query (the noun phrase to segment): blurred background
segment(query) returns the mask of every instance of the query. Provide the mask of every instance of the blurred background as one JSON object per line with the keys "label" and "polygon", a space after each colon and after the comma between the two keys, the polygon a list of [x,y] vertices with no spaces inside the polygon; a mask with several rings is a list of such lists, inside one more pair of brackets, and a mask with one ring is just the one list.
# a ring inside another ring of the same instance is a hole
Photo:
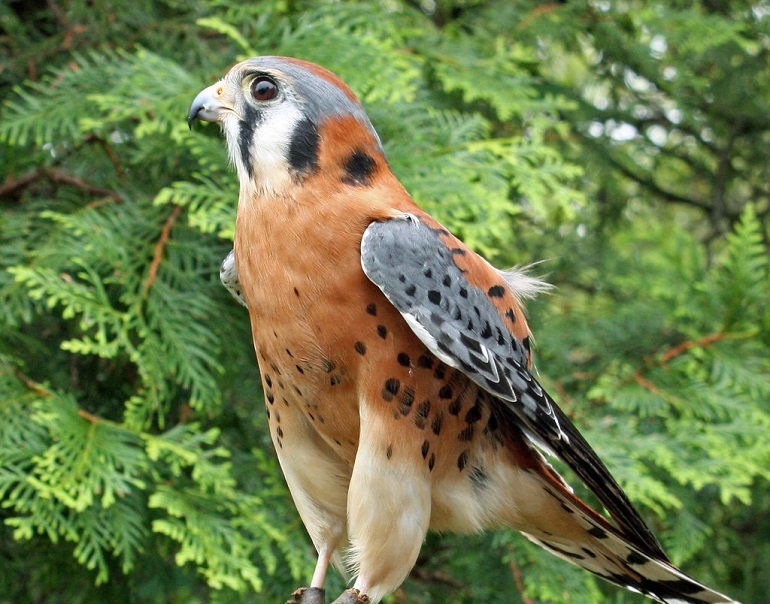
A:
{"label": "blurred background", "polygon": [[[391,167],[418,202],[497,266],[529,265],[557,287],[528,306],[540,378],[607,463],[682,569],[747,604],[765,602],[770,589],[770,263],[768,252],[770,204],[770,3],[766,0],[383,1],[97,0],[4,0],[0,10],[0,603],[280,603],[309,579],[315,555],[288,495],[270,444],[246,311],[218,284],[218,265],[231,248],[238,188],[216,125],[187,128],[186,113],[193,97],[241,59],[260,54],[288,55],[317,62],[339,74],[357,92],[382,138]],[[605,584],[506,531],[472,536],[430,535],[415,570],[390,603],[638,603],[648,601]],[[342,589],[345,579],[334,573],[330,590]]]}

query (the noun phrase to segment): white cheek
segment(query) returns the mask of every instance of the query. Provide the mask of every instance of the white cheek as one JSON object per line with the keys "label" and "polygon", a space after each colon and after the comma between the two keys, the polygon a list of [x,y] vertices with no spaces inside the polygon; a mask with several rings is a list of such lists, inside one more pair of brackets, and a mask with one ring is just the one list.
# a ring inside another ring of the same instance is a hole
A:
{"label": "white cheek", "polygon": [[231,160],[236,168],[242,187],[255,188],[265,193],[279,193],[292,182],[288,157],[292,135],[298,122],[303,118],[298,108],[289,104],[283,104],[267,109],[263,120],[255,129],[250,143],[251,157],[251,173],[242,160],[240,145],[240,123],[237,117],[222,124],[227,132],[228,148]]}

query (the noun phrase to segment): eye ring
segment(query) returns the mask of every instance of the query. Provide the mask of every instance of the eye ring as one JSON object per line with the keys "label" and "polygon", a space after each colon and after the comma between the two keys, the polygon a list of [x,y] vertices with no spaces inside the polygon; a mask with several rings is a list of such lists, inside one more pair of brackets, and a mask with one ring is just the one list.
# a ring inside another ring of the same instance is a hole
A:
{"label": "eye ring", "polygon": [[257,102],[265,102],[274,99],[278,93],[278,87],[275,81],[270,76],[259,76],[253,80],[250,87],[252,96]]}

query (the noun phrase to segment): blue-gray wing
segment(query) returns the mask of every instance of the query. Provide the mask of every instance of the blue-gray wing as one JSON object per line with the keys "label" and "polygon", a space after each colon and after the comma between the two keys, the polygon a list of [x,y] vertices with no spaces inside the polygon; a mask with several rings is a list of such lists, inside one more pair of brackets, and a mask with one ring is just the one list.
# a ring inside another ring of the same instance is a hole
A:
{"label": "blue-gray wing", "polygon": [[485,262],[460,262],[458,257],[473,254],[468,248],[447,246],[447,241],[459,242],[445,230],[417,215],[405,214],[401,217],[372,223],[365,231],[361,245],[362,270],[403,316],[413,331],[433,354],[449,365],[458,369],[501,402],[500,407],[509,411],[506,423],[513,423],[537,446],[562,459],[597,496],[629,538],[635,537],[635,544],[649,554],[667,560],[666,554],[635,508],[599,458],[572,423],[534,378],[528,368],[528,349],[506,326],[501,311],[492,300],[504,295],[507,285],[501,284],[485,288],[474,284],[490,283],[490,275],[471,274],[476,272],[500,274]]}

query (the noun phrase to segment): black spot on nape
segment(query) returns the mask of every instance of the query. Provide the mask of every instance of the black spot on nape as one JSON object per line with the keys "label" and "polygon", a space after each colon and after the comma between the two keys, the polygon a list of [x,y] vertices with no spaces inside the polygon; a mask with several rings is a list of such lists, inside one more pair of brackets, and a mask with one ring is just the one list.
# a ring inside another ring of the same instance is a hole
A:
{"label": "black spot on nape", "polygon": [[467,288],[463,287],[461,287],[459,291],[460,296],[463,298],[467,298],[468,296],[468,292]]}
{"label": "black spot on nape", "polygon": [[458,469],[462,471],[466,466],[469,459],[470,454],[468,450],[464,450],[458,457],[457,462]]}
{"label": "black spot on nape", "polygon": [[311,173],[318,169],[318,164],[320,136],[314,123],[310,120],[306,118],[297,123],[291,137],[288,153],[288,161],[291,169],[300,174]]}
{"label": "black spot on nape", "polygon": [[529,352],[531,351],[531,341],[529,335],[522,340],[522,343],[526,351]]}
{"label": "black spot on nape", "polygon": [[391,402],[396,394],[398,394],[400,387],[400,380],[393,378],[386,380],[382,390],[382,398],[387,402]]}
{"label": "black spot on nape", "polygon": [[371,315],[376,317],[377,313],[377,308],[375,303],[369,303],[366,308],[366,312]]}
{"label": "black spot on nape", "polygon": [[358,185],[369,186],[371,183],[371,178],[377,167],[376,160],[370,155],[362,150],[358,149],[345,161],[344,166],[345,173],[342,179],[344,183],[352,185]]}
{"label": "black spot on nape", "polygon": [[261,112],[255,108],[250,106],[246,106],[243,111],[243,119],[239,122],[238,144],[242,163],[247,173],[251,174],[253,169],[251,154],[251,148],[254,132],[256,128],[263,120],[263,116]]}
{"label": "black spot on nape", "polygon": [[405,367],[409,367],[411,362],[409,357],[408,354],[402,352],[397,355],[397,361],[400,365]]}
{"label": "black spot on nape", "polygon": [[366,354],[366,346],[363,342],[357,341],[356,341],[354,345],[355,350],[362,356]]}
{"label": "black spot on nape", "polygon": [[446,287],[450,287],[451,285],[451,278],[447,273],[442,280],[442,284]]}
{"label": "black spot on nape", "polygon": [[436,290],[430,290],[428,293],[428,297],[429,301],[436,305],[439,305],[441,301],[442,297],[440,292]]}
{"label": "black spot on nape", "polygon": [[432,269],[430,268],[426,268],[423,272],[424,276],[429,279],[432,278]]}
{"label": "black spot on nape", "polygon": [[504,314],[510,321],[514,323],[516,322],[516,318],[515,314],[513,310],[509,308]]}
{"label": "black spot on nape", "polygon": [[383,325],[378,325],[377,328],[377,332],[379,336],[383,339],[385,339],[387,335],[387,328]]}
{"label": "black spot on nape", "polygon": [[505,288],[501,285],[496,285],[489,288],[487,293],[489,297],[493,298],[498,296],[498,298],[503,297],[505,293]]}
{"label": "black spot on nape", "polygon": [[414,296],[414,295],[416,291],[416,287],[414,284],[410,284],[410,285],[406,287],[405,292],[408,296]]}
{"label": "black spot on nape", "polygon": [[466,250],[465,250],[461,248],[453,248],[450,252],[454,255],[465,255],[467,254]]}

